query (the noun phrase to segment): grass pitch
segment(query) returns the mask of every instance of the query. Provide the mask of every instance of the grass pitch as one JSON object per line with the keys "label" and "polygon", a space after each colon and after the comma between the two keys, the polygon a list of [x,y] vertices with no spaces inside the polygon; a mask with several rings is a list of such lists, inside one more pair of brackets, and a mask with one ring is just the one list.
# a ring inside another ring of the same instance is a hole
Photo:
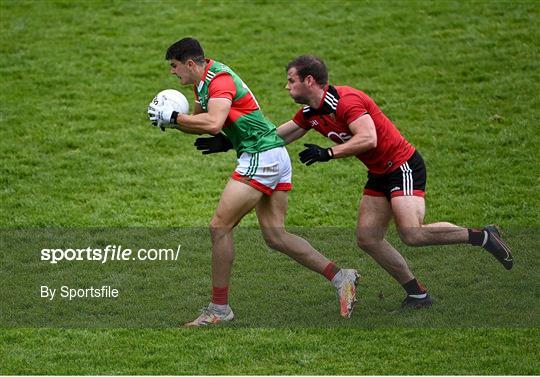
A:
{"label": "grass pitch", "polygon": [[[327,61],[332,83],[354,85],[370,94],[409,140],[420,150],[428,166],[427,222],[444,220],[473,227],[495,222],[502,226],[516,253],[516,267],[509,273],[480,251],[469,247],[401,248],[417,276],[425,282],[439,302],[432,310],[392,314],[403,292],[375,263],[356,249],[352,238],[359,196],[365,180],[366,170],[353,158],[305,168],[296,157],[303,143],[288,146],[295,172],[287,222],[338,263],[358,267],[365,278],[360,291],[362,300],[350,322],[338,319],[335,298],[327,282],[275,253],[268,253],[255,230],[256,218],[250,214],[242,223],[230,296],[239,320],[228,327],[198,331],[169,328],[173,322],[189,319],[209,300],[209,240],[205,238],[163,275],[178,285],[162,289],[172,307],[153,313],[161,320],[155,328],[87,328],[44,328],[12,326],[6,314],[20,296],[3,286],[0,374],[540,374],[538,359],[539,269],[536,253],[539,248],[538,141],[540,63],[539,6],[537,2],[352,2],[198,1],[194,2],[16,1],[0,1],[0,149],[1,163],[0,220],[4,230],[12,228],[206,227],[235,161],[233,153],[202,157],[192,148],[194,137],[174,132],[161,133],[149,127],[144,110],[157,90],[178,86],[162,56],[169,44],[186,35],[200,39],[208,55],[233,67],[251,87],[267,116],[277,124],[287,121],[298,108],[286,94],[284,65],[298,54],[314,53]],[[16,251],[2,242],[2,281],[8,281],[19,270],[8,269]],[[40,265],[11,264],[39,281]],[[328,144],[322,137],[311,133],[301,141]],[[28,310],[19,314],[21,319],[37,314]],[[138,309],[142,314],[152,309],[151,303]],[[191,99],[190,88],[180,88]]]}

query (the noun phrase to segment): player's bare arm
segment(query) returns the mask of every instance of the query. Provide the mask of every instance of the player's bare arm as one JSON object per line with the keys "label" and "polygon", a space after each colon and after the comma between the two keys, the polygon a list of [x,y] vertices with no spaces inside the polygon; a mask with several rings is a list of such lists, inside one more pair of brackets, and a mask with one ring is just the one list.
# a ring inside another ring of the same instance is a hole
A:
{"label": "player's bare arm", "polygon": [[330,148],[324,148],[314,144],[304,144],[306,149],[299,153],[300,161],[309,166],[316,162],[325,162],[335,158],[341,158],[360,154],[369,151],[377,146],[377,137],[375,125],[372,118],[368,114],[364,114],[351,123],[348,127],[353,135],[348,141],[342,144],[336,145]]}
{"label": "player's bare arm", "polygon": [[288,144],[304,136],[308,131],[304,129],[297,125],[294,121],[290,120],[277,128],[278,135],[284,140],[286,144]]}
{"label": "player's bare arm", "polygon": [[220,132],[226,120],[231,108],[231,102],[229,99],[221,98],[211,98],[208,103],[208,112],[204,112],[191,115],[183,114],[179,114],[176,119],[177,126],[174,128],[187,133],[198,134],[202,134],[206,133],[214,135]]}
{"label": "player's bare arm", "polygon": [[333,158],[341,158],[359,154],[369,151],[377,146],[377,137],[375,125],[372,118],[369,114],[364,114],[351,123],[349,127],[353,135],[349,140],[344,143],[333,146],[332,149]]}

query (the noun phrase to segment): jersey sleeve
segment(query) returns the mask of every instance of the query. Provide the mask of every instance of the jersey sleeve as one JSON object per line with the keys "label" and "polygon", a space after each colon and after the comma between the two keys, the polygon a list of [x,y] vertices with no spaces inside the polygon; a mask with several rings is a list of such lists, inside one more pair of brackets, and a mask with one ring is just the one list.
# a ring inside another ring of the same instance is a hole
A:
{"label": "jersey sleeve", "polygon": [[339,104],[342,110],[341,118],[349,125],[356,120],[361,116],[369,113],[367,106],[365,102],[360,96],[354,95],[347,95],[340,98]]}
{"label": "jersey sleeve", "polygon": [[233,102],[233,99],[236,95],[236,87],[233,78],[228,74],[220,74],[213,79],[210,83],[209,88],[209,99],[214,98],[226,98]]}
{"label": "jersey sleeve", "polygon": [[309,130],[311,129],[311,125],[306,121],[303,113],[303,109],[301,107],[294,116],[292,120],[296,124],[300,127],[304,129]]}

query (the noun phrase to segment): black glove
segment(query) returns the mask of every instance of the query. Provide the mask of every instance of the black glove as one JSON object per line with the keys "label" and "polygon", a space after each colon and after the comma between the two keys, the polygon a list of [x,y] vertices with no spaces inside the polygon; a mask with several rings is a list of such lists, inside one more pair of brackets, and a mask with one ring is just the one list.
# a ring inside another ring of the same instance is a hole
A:
{"label": "black glove", "polygon": [[316,162],[324,162],[328,161],[334,157],[333,153],[331,148],[323,148],[317,145],[313,144],[304,144],[306,149],[299,153],[300,160],[308,166]]}
{"label": "black glove", "polygon": [[203,138],[197,138],[194,144],[197,148],[197,150],[201,150],[203,154],[209,154],[214,153],[225,152],[233,148],[232,142],[228,138],[228,137],[221,133],[214,136]]}

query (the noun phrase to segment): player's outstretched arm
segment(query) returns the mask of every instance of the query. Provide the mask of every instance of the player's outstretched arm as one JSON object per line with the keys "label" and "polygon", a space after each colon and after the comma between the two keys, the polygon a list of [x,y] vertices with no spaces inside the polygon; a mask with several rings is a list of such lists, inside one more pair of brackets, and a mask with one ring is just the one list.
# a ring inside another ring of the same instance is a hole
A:
{"label": "player's outstretched arm", "polygon": [[351,123],[349,126],[353,136],[343,144],[339,144],[332,147],[332,152],[333,158],[341,158],[359,154],[369,151],[377,146],[377,135],[375,125],[372,118],[369,114],[364,114]]}
{"label": "player's outstretched arm", "polygon": [[326,148],[313,144],[304,144],[306,149],[299,153],[300,161],[309,166],[316,162],[325,162],[335,158],[341,158],[366,152],[377,146],[377,136],[375,126],[373,121],[369,114],[365,114],[357,119],[349,125],[349,127],[353,135],[348,141],[342,144],[336,145],[330,148]]}
{"label": "player's outstretched arm", "polygon": [[292,119],[277,128],[277,132],[280,137],[284,140],[286,144],[288,144],[300,138],[306,134],[309,131],[298,126]]}

